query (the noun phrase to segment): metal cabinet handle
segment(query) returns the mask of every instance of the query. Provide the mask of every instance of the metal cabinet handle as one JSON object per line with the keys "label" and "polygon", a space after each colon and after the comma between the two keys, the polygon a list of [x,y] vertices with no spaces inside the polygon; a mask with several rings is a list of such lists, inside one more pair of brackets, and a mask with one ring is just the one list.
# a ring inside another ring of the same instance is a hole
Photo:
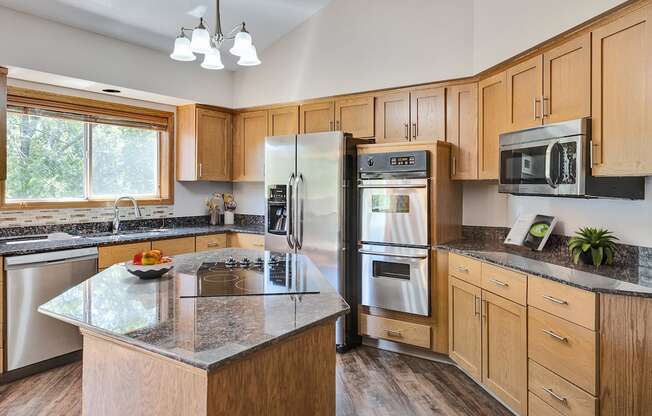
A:
{"label": "metal cabinet handle", "polygon": [[203,177],[202,176],[202,163],[199,163],[198,166],[199,174],[199,178]]}
{"label": "metal cabinet handle", "polygon": [[330,131],[334,131],[334,122],[335,121],[331,120],[329,122],[329,129]]}
{"label": "metal cabinet handle", "polygon": [[207,247],[211,248],[216,247],[220,247],[221,245],[220,243],[216,242],[214,243],[209,243],[208,242]]}
{"label": "metal cabinet handle", "polygon": [[478,298],[480,297],[474,296],[474,316],[478,316],[480,315],[480,311],[478,305],[479,301],[482,299]]}
{"label": "metal cabinet handle", "polygon": [[400,330],[395,330],[387,329],[386,331],[387,335],[391,337],[402,338],[402,334]]}
{"label": "metal cabinet handle", "polygon": [[340,130],[340,121],[338,120],[336,121],[335,122],[335,130]]}
{"label": "metal cabinet handle", "polygon": [[550,99],[546,98],[548,97],[542,96],[541,100],[542,110],[542,117],[544,118],[549,116],[549,115],[546,110],[546,102]]}
{"label": "metal cabinet handle", "polygon": [[562,403],[566,403],[567,401],[568,400],[564,397],[560,396],[557,394],[550,388],[543,387],[543,390],[551,396],[557,400]]}
{"label": "metal cabinet handle", "polygon": [[564,343],[568,342],[568,338],[555,333],[555,332],[549,330],[545,330],[544,328],[543,332],[555,339],[561,342],[565,342]]}
{"label": "metal cabinet handle", "polygon": [[452,175],[453,177],[456,176],[456,157],[454,156],[452,156]]}
{"label": "metal cabinet handle", "polygon": [[457,266],[456,269],[458,272],[467,273],[469,272],[469,269],[465,267],[461,266]]}
{"label": "metal cabinet handle", "polygon": [[287,219],[286,224],[287,222],[286,229],[287,227],[286,235],[286,239],[288,244],[291,249],[294,249],[293,234],[294,230],[293,227],[293,215],[294,217],[293,208],[293,200],[292,196],[295,177],[293,172],[288,179],[286,194]]}
{"label": "metal cabinet handle", "polygon": [[417,138],[417,125],[416,123],[412,123],[412,134],[413,140],[416,140]]}
{"label": "metal cabinet handle", "polygon": [[562,305],[567,305],[568,303],[567,301],[560,299],[547,295],[542,295],[543,298],[557,304]]}
{"label": "metal cabinet handle", "polygon": [[481,305],[482,303],[482,317],[486,319],[487,315],[487,302],[486,300],[482,300]]}
{"label": "metal cabinet handle", "polygon": [[408,140],[409,140],[409,125],[408,123],[404,123],[405,133],[404,138]]}
{"label": "metal cabinet handle", "polygon": [[489,281],[499,286],[504,287],[508,287],[509,285],[510,284],[491,278],[493,279],[489,279]]}
{"label": "metal cabinet handle", "polygon": [[534,97],[533,102],[533,108],[534,120],[540,119],[541,118],[538,113],[537,110],[537,105],[540,101],[538,98]]}

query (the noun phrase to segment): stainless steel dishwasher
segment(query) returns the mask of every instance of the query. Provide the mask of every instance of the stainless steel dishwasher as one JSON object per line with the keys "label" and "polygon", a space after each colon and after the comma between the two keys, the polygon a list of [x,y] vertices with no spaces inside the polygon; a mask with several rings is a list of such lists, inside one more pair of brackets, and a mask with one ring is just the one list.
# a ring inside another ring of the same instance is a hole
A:
{"label": "stainless steel dishwasher", "polygon": [[12,371],[82,349],[82,339],[77,327],[46,316],[36,311],[39,306],[80,283],[97,273],[98,251],[95,247],[9,257],[5,258],[6,281],[7,341],[7,370]]}

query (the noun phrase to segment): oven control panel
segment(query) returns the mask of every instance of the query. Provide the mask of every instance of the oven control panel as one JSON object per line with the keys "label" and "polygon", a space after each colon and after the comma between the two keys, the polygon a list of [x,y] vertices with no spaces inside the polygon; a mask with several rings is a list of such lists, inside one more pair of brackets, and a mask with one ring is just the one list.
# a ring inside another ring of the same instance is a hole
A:
{"label": "oven control panel", "polygon": [[359,155],[358,160],[358,169],[361,176],[368,176],[368,174],[383,174],[420,173],[427,174],[428,168],[428,151],[410,151],[408,152],[396,152],[368,154]]}

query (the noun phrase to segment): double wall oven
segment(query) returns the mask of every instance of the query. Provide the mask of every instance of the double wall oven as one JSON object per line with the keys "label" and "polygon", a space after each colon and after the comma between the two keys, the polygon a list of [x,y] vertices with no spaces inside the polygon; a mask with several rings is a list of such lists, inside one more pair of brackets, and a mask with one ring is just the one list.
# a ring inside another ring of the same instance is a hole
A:
{"label": "double wall oven", "polygon": [[430,268],[429,247],[429,204],[428,153],[423,151],[359,155],[358,164],[359,175],[360,215],[359,252],[361,268],[361,301],[363,305],[426,316],[430,314],[430,301],[429,272]]}

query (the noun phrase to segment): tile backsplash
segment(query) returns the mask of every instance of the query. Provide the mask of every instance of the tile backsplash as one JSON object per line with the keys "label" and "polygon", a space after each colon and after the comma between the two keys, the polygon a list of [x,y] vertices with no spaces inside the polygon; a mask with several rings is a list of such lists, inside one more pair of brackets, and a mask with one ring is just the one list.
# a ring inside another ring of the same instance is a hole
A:
{"label": "tile backsplash", "polygon": [[[98,208],[81,208],[14,210],[12,211],[0,211],[0,228],[52,225],[80,223],[103,222],[111,221],[114,215],[112,207],[102,207]],[[147,205],[140,208],[143,219],[169,218],[174,216],[174,205]],[[134,209],[130,206],[119,207],[120,219],[134,219]]]}

